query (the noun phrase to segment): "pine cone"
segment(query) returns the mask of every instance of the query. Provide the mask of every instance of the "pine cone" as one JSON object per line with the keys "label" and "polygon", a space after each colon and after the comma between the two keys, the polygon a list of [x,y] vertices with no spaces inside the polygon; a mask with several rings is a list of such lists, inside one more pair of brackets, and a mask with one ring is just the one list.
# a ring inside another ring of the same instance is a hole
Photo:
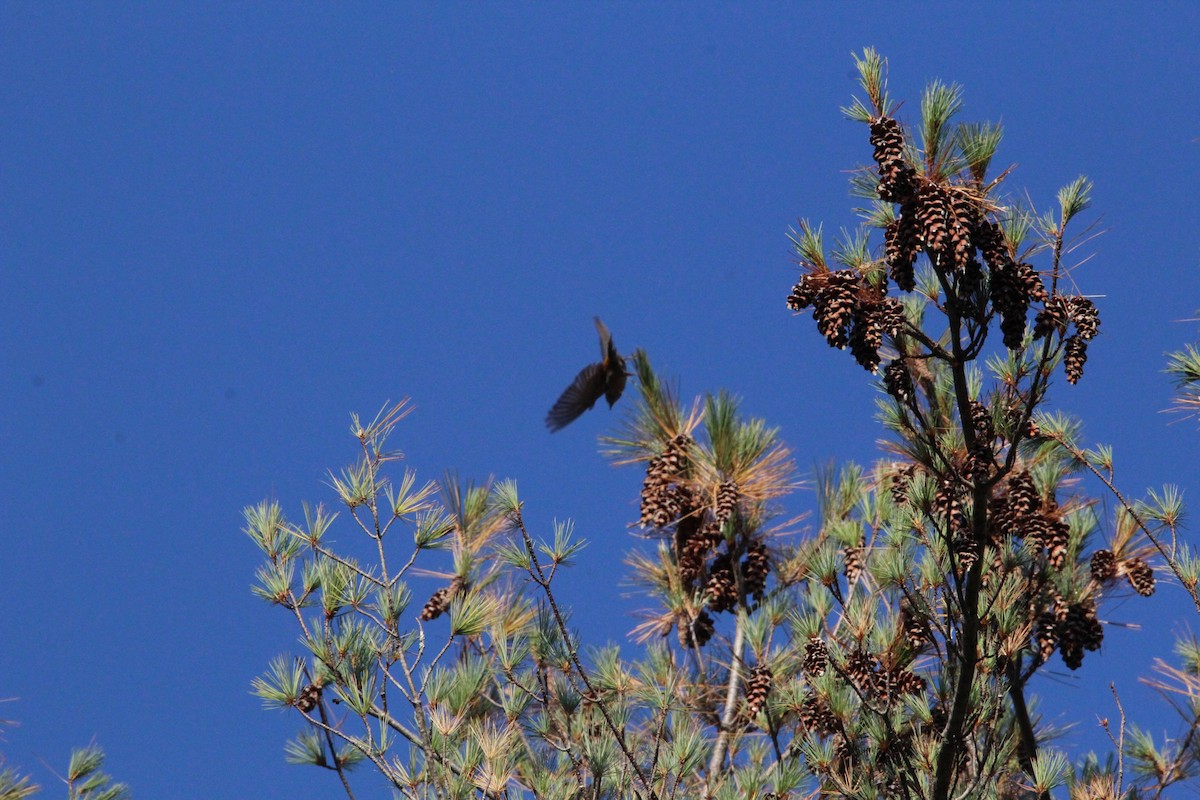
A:
{"label": "pine cone", "polygon": [[988,509],[988,519],[990,524],[991,540],[999,545],[1003,540],[1020,534],[1020,530],[1017,517],[1012,512],[1008,497],[994,497],[989,500]]}
{"label": "pine cone", "polygon": [[802,702],[799,712],[799,718],[805,728],[822,736],[828,736],[840,730],[841,726],[840,722],[826,702],[818,695],[814,693],[808,693]]}
{"label": "pine cone", "polygon": [[915,187],[915,170],[904,161],[903,154],[904,139],[902,129],[896,120],[884,116],[871,123],[870,141],[874,148],[873,156],[878,166],[880,179],[877,189],[879,197],[888,202],[901,202],[911,197]]}
{"label": "pine cone", "polygon": [[972,238],[972,232],[976,227],[979,211],[977,203],[964,192],[953,192],[950,199],[950,223],[949,236],[955,269],[963,269],[974,256],[975,247]]}
{"label": "pine cone", "polygon": [[677,558],[681,580],[685,588],[691,590],[703,572],[705,562],[712,549],[712,542],[702,533],[698,532],[681,541],[678,534],[687,526],[681,525],[677,526],[676,534]]}
{"label": "pine cone", "polygon": [[878,366],[880,360],[878,351],[883,339],[883,329],[878,323],[876,315],[872,314],[867,307],[861,305],[856,307],[852,325],[848,337],[848,342],[851,353],[857,362],[870,372],[874,372]]}
{"label": "pine cone", "polygon": [[986,405],[976,400],[969,400],[971,423],[977,437],[981,442],[990,444],[996,437],[991,415]]}
{"label": "pine cone", "polygon": [[1048,563],[1052,570],[1061,571],[1067,563],[1069,552],[1069,526],[1060,520],[1053,520],[1050,526],[1050,536],[1046,541],[1047,557]]}
{"label": "pine cone", "polygon": [[1155,590],[1155,577],[1151,567],[1139,558],[1132,558],[1124,563],[1123,570],[1130,584],[1140,596],[1151,596]]}
{"label": "pine cone", "polygon": [[319,702],[321,697],[321,688],[311,683],[304,687],[296,699],[295,704],[296,708],[302,712],[308,713],[314,710]]}
{"label": "pine cone", "polygon": [[1035,632],[1035,637],[1038,647],[1038,655],[1041,663],[1045,663],[1056,649],[1058,642],[1058,620],[1056,614],[1048,609],[1039,615]]}
{"label": "pine cone", "polygon": [[1095,337],[1100,323],[1097,310],[1092,300],[1081,296],[1070,297],[1071,318],[1075,325],[1077,334],[1086,341]]}
{"label": "pine cone", "polygon": [[1023,262],[1016,262],[1014,273],[1018,284],[1021,288],[1028,302],[1044,302],[1048,296],[1042,280],[1035,269],[1030,264]]}
{"label": "pine cone", "polygon": [[1117,575],[1117,564],[1113,553],[1106,549],[1100,549],[1093,553],[1090,563],[1091,578],[1098,583],[1102,584],[1112,580]]}
{"label": "pine cone", "polygon": [[708,643],[714,633],[715,628],[713,619],[706,610],[700,610],[694,621],[690,621],[685,615],[680,617],[678,624],[678,636],[681,646],[688,649],[695,647],[702,647]]}
{"label": "pine cone", "polygon": [[773,687],[773,676],[771,670],[763,664],[758,664],[752,669],[745,686],[745,693],[747,716],[753,718],[761,711]]}
{"label": "pine cone", "polygon": [[892,360],[883,370],[883,384],[886,392],[898,401],[906,405],[911,405],[914,393],[914,387],[911,375],[902,357]]}
{"label": "pine cone", "polygon": [[920,650],[932,639],[932,631],[929,619],[927,615],[913,608],[909,602],[902,602],[900,609],[900,620],[905,639],[910,646],[916,650]]}
{"label": "pine cone", "polygon": [[757,601],[761,601],[770,569],[769,555],[765,543],[759,540],[754,540],[747,546],[747,554],[741,565],[744,589],[747,595],[751,596]]}
{"label": "pine cone", "polygon": [[1055,571],[1061,570],[1065,564],[1068,556],[1069,528],[1065,522],[1039,514],[1034,514],[1025,518],[1021,524],[1022,534],[1026,540],[1034,544],[1039,550],[1044,548],[1047,552],[1048,565]]}
{"label": "pine cone", "polygon": [[802,667],[804,673],[811,677],[819,677],[825,673],[828,663],[828,649],[824,641],[815,635],[810,637],[805,647],[805,656]]}
{"label": "pine cone", "polygon": [[933,499],[932,511],[944,517],[946,521],[948,531],[955,532],[962,530],[966,524],[957,488],[950,479],[944,479]]}
{"label": "pine cone", "polygon": [[739,503],[740,491],[737,482],[731,479],[727,479],[720,484],[717,491],[714,515],[718,526],[723,526],[737,508]]}
{"label": "pine cone", "polygon": [[1081,377],[1087,357],[1087,342],[1080,335],[1076,334],[1066,338],[1064,345],[1064,365],[1068,382],[1075,385]]}
{"label": "pine cone", "polygon": [[875,148],[873,156],[878,165],[883,165],[902,160],[904,140],[902,128],[897,120],[886,117],[880,117],[870,123],[870,142]]}
{"label": "pine cone", "polygon": [[844,572],[848,583],[852,583],[858,578],[862,571],[863,567],[863,547],[843,547]]}
{"label": "pine cone", "polygon": [[1001,317],[1001,329],[1005,346],[1010,349],[1018,349],[1023,345],[1028,307],[1028,293],[1015,264],[1010,260],[1001,265],[992,267],[989,291],[993,305]]}
{"label": "pine cone", "polygon": [[1012,258],[1007,246],[1003,232],[999,225],[989,220],[981,219],[974,230],[974,243],[982,253],[985,261],[993,272],[1003,268],[1012,262]]}
{"label": "pine cone", "polygon": [[805,275],[794,285],[787,301],[787,307],[794,311],[802,311],[813,304],[824,282],[816,280],[816,275]]}
{"label": "pine cone", "polygon": [[1040,510],[1042,505],[1040,496],[1028,471],[1022,470],[1007,479],[1008,490],[1007,498],[1008,504],[1008,509],[1015,519],[1021,520]]}
{"label": "pine cone", "polygon": [[689,512],[694,504],[690,491],[676,482],[687,468],[689,448],[693,442],[688,434],[679,434],[668,442],[661,453],[649,461],[641,493],[640,516],[639,524],[645,527],[662,528]]}
{"label": "pine cone", "polygon": [[1064,662],[1071,670],[1077,669],[1082,663],[1084,650],[1094,651],[1099,648],[1103,635],[1103,628],[1095,617],[1094,608],[1089,604],[1076,603],[1069,606],[1063,619],[1059,622],[1058,631],[1059,648]]}
{"label": "pine cone", "polygon": [[916,209],[914,204],[902,205],[897,219],[885,226],[884,256],[889,269],[889,275],[901,290],[911,292],[916,288],[914,266],[920,247],[919,231],[916,222]]}
{"label": "pine cone", "polygon": [[897,667],[889,672],[889,682],[897,696],[920,694],[926,687],[927,683],[925,679],[910,670]]}
{"label": "pine cone", "polygon": [[659,457],[662,467],[668,476],[675,477],[681,474],[688,465],[690,448],[694,445],[694,441],[687,433],[680,433],[673,437],[668,443]]}
{"label": "pine cone", "polygon": [[873,655],[866,651],[859,649],[853,652],[847,657],[845,669],[847,674],[861,690],[868,694],[874,694],[876,674],[877,676],[878,661]]}
{"label": "pine cone", "polygon": [[1055,334],[1061,335],[1065,333],[1072,314],[1069,298],[1056,294],[1045,302],[1043,309],[1036,314],[1033,337],[1039,339]]}
{"label": "pine cone", "polygon": [[965,525],[954,534],[951,543],[951,548],[954,555],[959,573],[968,572],[980,556],[980,548],[972,536],[965,529]]}
{"label": "pine cone", "polygon": [[891,475],[890,486],[891,498],[897,506],[908,504],[908,494],[911,483],[916,471],[915,465],[909,464],[900,467]]}
{"label": "pine cone", "polygon": [[[950,203],[945,191],[935,183],[927,182],[921,185],[917,193],[918,210],[917,215],[920,227],[923,249],[933,258],[941,257],[949,241],[950,233],[948,223],[950,216]],[[948,262],[940,265],[943,269],[949,269],[954,266]]]}
{"label": "pine cone", "polygon": [[972,317],[981,321],[985,315],[987,295],[985,277],[982,266],[976,258],[972,257],[967,262],[963,268],[958,287],[958,296],[967,306]]}
{"label": "pine cone", "polygon": [[714,560],[705,585],[705,592],[708,598],[708,606],[715,612],[727,611],[733,609],[737,604],[739,597],[736,583],[732,570],[729,556],[726,552]]}
{"label": "pine cone", "polygon": [[843,348],[849,343],[849,332],[857,303],[857,291],[859,287],[859,278],[853,270],[844,270],[828,274],[826,285],[814,299],[814,316],[820,332],[832,347]]}
{"label": "pine cone", "polygon": [[1103,628],[1096,616],[1095,604],[1092,600],[1081,605],[1083,619],[1081,625],[1083,631],[1082,642],[1085,649],[1089,651],[1095,651],[1099,649],[1102,643],[1104,633]]}
{"label": "pine cone", "polygon": [[461,577],[455,576],[449,585],[438,589],[430,598],[424,606],[419,618],[422,621],[430,621],[439,617],[448,610],[454,598],[458,596],[464,585]]}

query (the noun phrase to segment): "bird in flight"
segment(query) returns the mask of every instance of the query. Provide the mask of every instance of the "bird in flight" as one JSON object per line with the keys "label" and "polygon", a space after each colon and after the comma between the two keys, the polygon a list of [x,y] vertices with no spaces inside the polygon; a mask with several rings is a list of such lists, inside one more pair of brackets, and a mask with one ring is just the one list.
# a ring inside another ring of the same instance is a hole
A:
{"label": "bird in flight", "polygon": [[547,415],[545,422],[551,433],[560,430],[592,407],[601,396],[605,397],[611,408],[621,395],[627,381],[626,363],[613,344],[611,334],[599,318],[595,316],[594,321],[599,335],[602,360],[587,366],[580,371],[572,382],[563,392]]}

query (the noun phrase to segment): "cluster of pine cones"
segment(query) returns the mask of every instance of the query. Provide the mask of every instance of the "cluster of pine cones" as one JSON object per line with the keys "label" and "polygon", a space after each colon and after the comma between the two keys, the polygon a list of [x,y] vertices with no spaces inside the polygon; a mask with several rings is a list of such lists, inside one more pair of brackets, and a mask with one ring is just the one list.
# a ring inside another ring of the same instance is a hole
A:
{"label": "cluster of pine cones", "polygon": [[[997,566],[1006,541],[1022,538],[1044,556],[1045,569],[1058,573],[1067,568],[1070,555],[1069,528],[1053,498],[1045,498],[1039,493],[1029,472],[1020,469],[997,486],[988,508],[990,551]],[[1103,638],[1103,628],[1096,616],[1096,597],[1090,594],[1071,603],[1054,593],[1046,599],[1035,602],[1031,612],[1036,621],[1033,636],[1036,656],[1043,662],[1057,649],[1067,666],[1074,670],[1081,665],[1084,652],[1098,650]],[[1097,588],[1104,587],[1123,576],[1138,595],[1149,596],[1155,591],[1155,575],[1149,564],[1137,557],[1118,559],[1111,550],[1099,549],[1090,558],[1090,575]],[[927,511],[943,518],[950,532],[960,564],[978,556],[960,549],[955,534],[963,524],[961,501],[950,482],[942,482]],[[911,484],[920,468],[913,464],[898,465],[891,475],[889,486],[893,501],[899,506],[911,502]],[[930,634],[928,619],[902,605],[901,623],[912,646],[919,649]]]}
{"label": "cluster of pine cones", "polygon": [[1007,493],[990,500],[989,519],[992,524],[992,538],[997,544],[1004,539],[1023,538],[1037,547],[1039,552],[1045,551],[1048,564],[1053,571],[1062,571],[1068,558],[1069,529],[1066,523],[1061,520],[1052,504],[1044,503],[1027,471],[1022,470],[1010,476],[1005,482]]}
{"label": "cluster of pine cones", "polygon": [[883,704],[888,704],[904,695],[921,693],[926,687],[926,680],[910,670],[900,666],[887,667],[874,655],[864,650],[857,650],[847,657],[845,667],[846,672],[865,696]]}
{"label": "cluster of pine cones", "polygon": [[1098,313],[1093,302],[1086,297],[1055,295],[1046,302],[1043,310],[1038,313],[1034,327],[1034,339],[1041,338],[1054,333],[1065,335],[1069,323],[1074,326],[1075,332],[1064,340],[1064,351],[1063,360],[1068,382],[1076,384],[1081,376],[1086,359],[1087,344],[1098,332],[1099,320]]}
{"label": "cluster of pine cones", "polygon": [[[878,171],[877,193],[882,200],[897,205],[896,216],[884,229],[884,258],[889,276],[903,292],[916,289],[915,262],[923,251],[938,273],[957,282],[957,311],[986,326],[991,312],[999,316],[1004,343],[1011,350],[1023,346],[1030,303],[1044,303],[1046,309],[1038,314],[1037,330],[1044,335],[1053,329],[1065,334],[1066,323],[1074,323],[1077,331],[1064,342],[1064,362],[1070,383],[1079,380],[1086,357],[1087,342],[1095,335],[1099,320],[1092,302],[1083,297],[1050,296],[1032,265],[1014,259],[1000,226],[988,217],[983,195],[975,186],[939,182],[917,172],[905,156],[905,137],[898,120],[883,116],[870,123],[870,138]],[[832,271],[823,265],[803,264],[809,271],[794,285],[786,304],[797,312],[811,307],[820,332],[832,347],[850,348],[858,363],[873,372],[880,366],[879,348],[885,336],[894,336],[906,322],[899,300],[888,296],[886,283],[873,287],[857,269]],[[902,357],[884,367],[885,389],[903,402],[910,402],[913,382]]]}
{"label": "cluster of pine cones", "polygon": [[1091,598],[1068,604],[1061,598],[1054,598],[1052,605],[1039,616],[1035,634],[1040,659],[1044,663],[1057,647],[1066,666],[1073,671],[1081,666],[1085,650],[1092,651],[1099,649],[1103,639],[1103,628],[1096,616],[1095,601]]}
{"label": "cluster of pine cones", "polygon": [[1142,558],[1132,557],[1119,562],[1111,550],[1101,549],[1094,553],[1090,562],[1090,570],[1093,580],[1100,584],[1107,584],[1123,573],[1133,589],[1141,596],[1149,596],[1154,593],[1156,584],[1153,569]]}
{"label": "cluster of pine cones", "polygon": [[[770,568],[770,561],[765,543],[757,539],[730,541],[722,532],[723,527],[738,512],[741,496],[737,483],[728,478],[716,487],[711,502],[689,482],[689,451],[695,442],[686,434],[679,434],[666,443],[661,453],[649,461],[641,494],[640,525],[672,534],[676,559],[683,587],[690,592],[701,591],[706,607],[693,619],[682,618],[676,621],[681,644],[686,647],[703,646],[713,635],[713,621],[710,613],[732,611],[745,596],[761,600]],[[739,590],[738,573],[742,579]]]}
{"label": "cluster of pine cones", "polygon": [[896,336],[906,319],[899,299],[887,296],[884,288],[871,286],[857,270],[847,270],[815,272],[804,275],[793,288],[787,302],[789,308],[798,312],[812,306],[818,329],[832,347],[842,349],[848,346],[857,362],[870,371],[875,371],[880,362],[879,351],[885,336]]}

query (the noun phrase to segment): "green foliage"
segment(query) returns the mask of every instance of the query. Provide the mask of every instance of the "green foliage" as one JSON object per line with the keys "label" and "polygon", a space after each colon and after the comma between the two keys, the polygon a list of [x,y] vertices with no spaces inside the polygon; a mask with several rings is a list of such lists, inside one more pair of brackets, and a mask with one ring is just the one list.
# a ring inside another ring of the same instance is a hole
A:
{"label": "green foliage", "polygon": [[114,783],[111,777],[102,771],[105,754],[97,745],[92,744],[84,748],[74,750],[71,755],[66,777],[69,800],[127,800],[131,795],[128,785],[120,783]]}

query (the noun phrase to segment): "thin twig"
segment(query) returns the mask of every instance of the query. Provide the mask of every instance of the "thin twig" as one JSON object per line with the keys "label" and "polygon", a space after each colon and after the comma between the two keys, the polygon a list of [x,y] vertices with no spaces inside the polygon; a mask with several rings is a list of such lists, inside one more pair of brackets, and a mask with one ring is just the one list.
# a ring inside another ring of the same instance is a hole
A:
{"label": "thin twig", "polygon": [[1046,431],[1041,434],[1056,442],[1069,452],[1107,487],[1138,527],[1163,557],[1171,571],[1187,591],[1198,611],[1200,611],[1200,598],[1195,585],[1184,578],[1175,558],[1149,529],[1135,509],[1126,499],[1109,478],[1105,475],[1080,451],[1055,432]]}

